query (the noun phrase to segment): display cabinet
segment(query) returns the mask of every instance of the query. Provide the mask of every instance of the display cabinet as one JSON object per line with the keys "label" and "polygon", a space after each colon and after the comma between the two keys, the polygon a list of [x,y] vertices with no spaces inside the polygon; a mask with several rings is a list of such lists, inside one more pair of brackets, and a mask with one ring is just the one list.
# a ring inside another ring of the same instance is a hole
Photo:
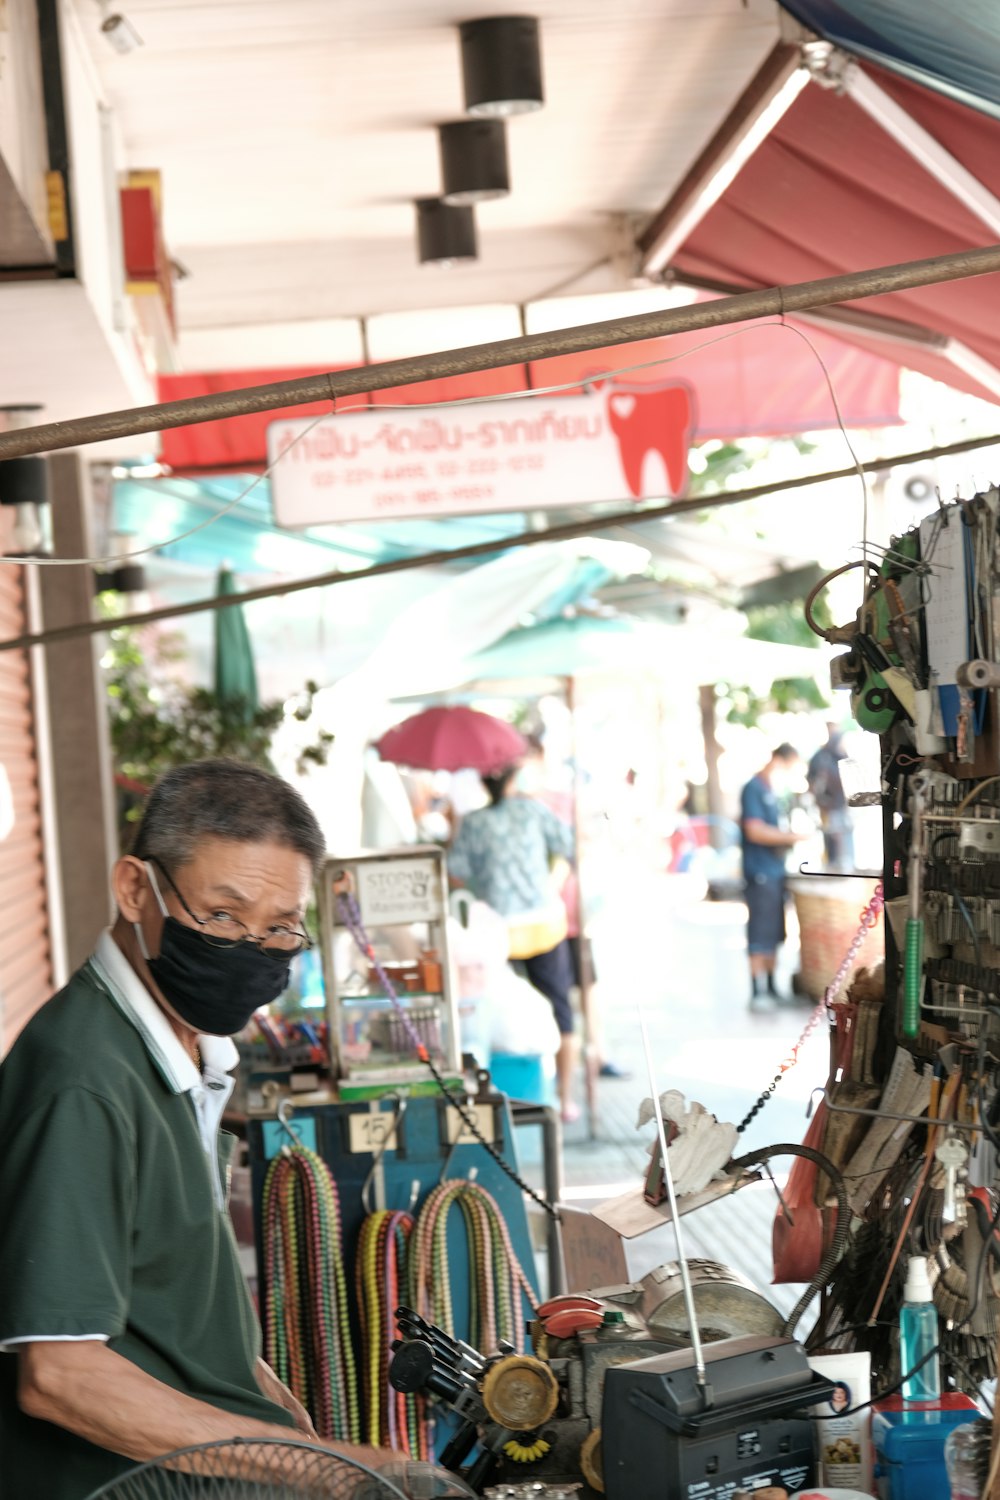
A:
{"label": "display cabinet", "polygon": [[[404,1085],[408,1092],[436,1091],[437,1086],[419,1051],[423,1048],[445,1076],[458,1080],[461,1072],[457,1004],[452,988],[447,935],[448,888],[444,851],[434,846],[415,846],[327,859],[319,881],[319,915],[330,1055],[341,1099],[370,1098]],[[388,978],[398,999],[394,1005],[382,977]]]}

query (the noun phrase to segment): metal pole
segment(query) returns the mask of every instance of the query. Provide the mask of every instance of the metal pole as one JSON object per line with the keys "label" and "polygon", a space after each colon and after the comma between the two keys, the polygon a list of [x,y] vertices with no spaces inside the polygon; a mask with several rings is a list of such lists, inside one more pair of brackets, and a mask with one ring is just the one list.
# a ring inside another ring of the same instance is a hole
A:
{"label": "metal pole", "polygon": [[[541,1126],[543,1153],[543,1178],[546,1198],[552,1205],[560,1206],[563,1195],[561,1124],[557,1111],[552,1107],[524,1101],[510,1100],[512,1121],[516,1129],[525,1126]],[[554,1296],[567,1291],[562,1234],[561,1217],[548,1215],[547,1231],[548,1296]]]}
{"label": "metal pole", "polygon": [[[600,515],[510,537],[398,559],[350,572],[334,571],[250,590],[236,595],[216,596],[104,620],[90,621],[45,632],[28,633],[0,641],[0,651],[25,648],[126,627],[138,627],[199,612],[211,611],[324,587],[483,556],[522,547],[592,535],[621,526],[672,518],[685,513],[705,511],[856,475],[858,469],[851,467],[793,478],[776,485],[772,483],[648,507]],[[986,437],[968,439],[952,444],[863,462],[859,467],[869,473],[1000,444],[1000,433]],[[24,565],[19,560],[0,565]],[[28,565],[42,567],[28,559]]]}
{"label": "metal pole", "polygon": [[301,404],[337,400],[347,396],[670,335],[841,303],[1000,271],[1000,244],[984,248],[780,287],[759,289],[708,303],[505,340],[374,365],[42,425],[16,433],[0,434],[0,460]]}
{"label": "metal pole", "polygon": [[707,1390],[707,1376],[688,1265],[684,1249],[671,1163],[669,1156],[668,1143],[644,1012],[641,1005],[637,1007],[652,1104],[656,1119],[663,1172],[677,1247],[686,1313],[690,1333],[695,1366],[696,1382],[704,1394]]}
{"label": "metal pole", "polygon": [[578,746],[575,680],[571,674],[565,678],[565,700],[569,715],[573,777],[573,826],[577,891],[580,1008],[583,1026],[583,1067],[588,1140],[597,1140],[598,1124],[597,1079],[599,1063],[595,1033],[591,963],[586,932],[586,904],[582,865],[582,854],[581,779]]}

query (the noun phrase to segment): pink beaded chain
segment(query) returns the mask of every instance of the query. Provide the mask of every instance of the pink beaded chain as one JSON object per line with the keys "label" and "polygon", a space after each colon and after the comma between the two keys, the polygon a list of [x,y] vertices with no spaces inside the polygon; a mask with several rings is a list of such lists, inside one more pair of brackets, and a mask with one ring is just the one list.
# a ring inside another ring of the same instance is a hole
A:
{"label": "pink beaded chain", "polygon": [[753,1107],[737,1127],[737,1132],[742,1133],[771,1097],[783,1076],[796,1065],[802,1048],[825,1018],[829,1007],[839,993],[867,935],[875,926],[884,907],[884,885],[879,881],[869,902],[860,914],[859,927],[833,979],[812,1012],[798,1039],[782,1061],[776,1074],[766,1089],[761,1093]]}

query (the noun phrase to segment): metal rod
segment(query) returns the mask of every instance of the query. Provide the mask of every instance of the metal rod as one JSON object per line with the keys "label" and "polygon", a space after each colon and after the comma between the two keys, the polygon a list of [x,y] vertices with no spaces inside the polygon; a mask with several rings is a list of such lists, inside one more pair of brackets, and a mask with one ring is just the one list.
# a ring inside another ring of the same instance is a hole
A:
{"label": "metal rod", "polygon": [[[872,1109],[839,1104],[832,1098],[828,1089],[821,1090],[824,1102],[830,1112],[859,1117],[883,1120],[890,1120],[924,1126],[946,1126],[952,1129],[974,1133],[982,1129],[977,1121],[963,1122],[959,1120],[942,1117],[891,1112],[880,1108]],[[975,1019],[975,1014],[970,1006],[967,1019]]]}
{"label": "metal rod", "polygon": [[779,287],[754,290],[716,301],[488,343],[346,370],[45,424],[16,433],[0,434],[0,460],[313,402],[335,402],[339,398],[670,335],[785,314],[1000,271],[1000,244],[987,247]]}
{"label": "metal rod", "polygon": [[640,1004],[637,1008],[652,1103],[656,1120],[664,1177],[677,1247],[685,1307],[690,1332],[695,1365],[696,1381],[704,1392],[707,1385],[706,1369],[695,1308],[689,1269],[685,1253],[664,1121],[643,1008]]}
{"label": "metal rod", "polygon": [[[558,1205],[563,1197],[561,1125],[557,1111],[549,1106],[511,1100],[510,1104],[513,1127],[541,1126],[543,1150],[543,1177],[546,1197],[550,1203]],[[567,1291],[561,1218],[549,1215],[547,1233],[548,1294],[553,1296]]]}
{"label": "metal rod", "polygon": [[[124,627],[138,627],[191,614],[239,606],[247,603],[335,585],[504,552],[516,548],[598,534],[604,531],[719,508],[857,475],[857,468],[853,466],[793,478],[776,485],[771,483],[652,506],[592,516],[583,521],[564,523],[541,530],[384,562],[350,572],[334,571],[234,594],[163,606],[157,609],[120,616],[112,620],[95,620],[0,640],[0,652],[101,633]],[[861,463],[862,472],[874,472],[1000,444],[1000,433]]]}

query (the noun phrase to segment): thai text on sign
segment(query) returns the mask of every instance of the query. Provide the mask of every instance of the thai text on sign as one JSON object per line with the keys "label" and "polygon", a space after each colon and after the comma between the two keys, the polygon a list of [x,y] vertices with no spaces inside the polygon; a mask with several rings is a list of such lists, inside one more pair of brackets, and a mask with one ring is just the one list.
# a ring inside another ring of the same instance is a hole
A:
{"label": "thai text on sign", "polygon": [[674,384],[628,391],[608,386],[575,396],[485,402],[456,407],[386,412],[379,407],[320,420],[282,419],[268,426],[268,452],[275,517],[281,526],[296,527],[344,521],[482,513],[679,495],[684,491],[693,414],[691,394],[685,385]]}

